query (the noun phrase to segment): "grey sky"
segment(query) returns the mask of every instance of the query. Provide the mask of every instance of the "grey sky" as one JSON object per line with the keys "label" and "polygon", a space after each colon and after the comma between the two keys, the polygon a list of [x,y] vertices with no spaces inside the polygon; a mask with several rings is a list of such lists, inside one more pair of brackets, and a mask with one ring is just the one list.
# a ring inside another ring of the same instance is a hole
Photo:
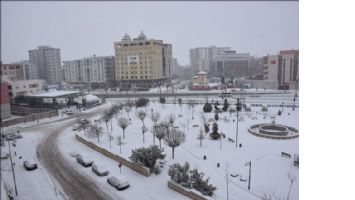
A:
{"label": "grey sky", "polygon": [[262,56],[268,54],[274,54],[283,49],[299,49],[298,2],[1,2],[1,60],[5,63],[28,59],[28,50],[33,49],[40,45],[50,45],[61,49],[62,60],[78,59],[96,54],[97,56],[114,55],[113,42],[119,41],[126,31],[131,37],[137,37],[142,29],[148,38],[161,39],[173,45],[173,56],[177,58],[180,64],[189,64],[189,48],[214,45],[219,46],[229,46],[238,52],[248,52],[254,55]]}

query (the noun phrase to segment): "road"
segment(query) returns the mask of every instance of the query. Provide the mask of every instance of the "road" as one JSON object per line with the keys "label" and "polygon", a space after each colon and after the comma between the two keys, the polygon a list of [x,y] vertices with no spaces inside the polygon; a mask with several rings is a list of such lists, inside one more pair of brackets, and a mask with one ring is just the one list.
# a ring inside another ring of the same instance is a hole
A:
{"label": "road", "polygon": [[101,190],[95,183],[95,182],[88,177],[83,175],[79,172],[72,166],[68,163],[61,153],[57,143],[57,138],[63,131],[66,128],[73,125],[76,121],[70,119],[81,117],[88,117],[92,115],[97,114],[100,110],[93,112],[69,117],[64,120],[58,120],[59,123],[52,123],[52,125],[48,125],[41,128],[41,131],[50,132],[47,137],[43,139],[37,147],[37,155],[38,159],[48,171],[56,180],[60,184],[67,196],[71,200],[77,200],[81,199],[90,200],[113,200],[113,198],[108,195]]}

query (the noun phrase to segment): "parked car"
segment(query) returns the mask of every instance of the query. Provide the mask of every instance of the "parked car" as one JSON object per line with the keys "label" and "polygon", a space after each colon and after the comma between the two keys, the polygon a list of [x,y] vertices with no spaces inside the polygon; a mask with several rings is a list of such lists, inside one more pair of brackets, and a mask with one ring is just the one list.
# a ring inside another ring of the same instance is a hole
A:
{"label": "parked car", "polygon": [[109,172],[106,168],[105,166],[94,163],[92,165],[92,171],[98,175],[99,176],[106,176],[110,173]]}
{"label": "parked car", "polygon": [[89,120],[85,119],[81,119],[78,121],[82,124],[88,124],[89,122]]}
{"label": "parked car", "polygon": [[62,112],[68,115],[73,115],[74,113],[71,109],[67,109]]}
{"label": "parked car", "polygon": [[25,160],[23,164],[24,164],[24,166],[27,171],[31,171],[37,169],[37,161],[33,159],[31,160]]}
{"label": "parked car", "polygon": [[107,182],[118,190],[123,190],[129,187],[130,185],[129,183],[124,176],[112,176],[107,178]]}
{"label": "parked car", "polygon": [[73,128],[71,129],[74,131],[76,131],[80,129],[81,125],[79,124],[74,124]]}
{"label": "parked car", "polygon": [[76,159],[78,162],[79,163],[83,166],[85,167],[89,167],[92,166],[92,165],[94,161],[89,158],[86,156],[80,155],[80,154],[76,156]]}
{"label": "parked car", "polygon": [[9,141],[13,140],[20,139],[24,137],[22,135],[18,133],[10,132],[11,133],[7,133],[5,136],[5,140],[7,141],[11,140]]}

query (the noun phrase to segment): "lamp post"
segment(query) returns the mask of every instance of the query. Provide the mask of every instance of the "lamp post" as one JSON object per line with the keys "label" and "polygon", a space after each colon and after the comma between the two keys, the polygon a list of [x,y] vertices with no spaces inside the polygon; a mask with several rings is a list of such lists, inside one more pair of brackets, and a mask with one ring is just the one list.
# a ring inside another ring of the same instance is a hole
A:
{"label": "lamp post", "polygon": [[250,161],[246,163],[245,166],[249,166],[249,172],[248,185],[248,190],[250,190],[251,175],[251,161]]}
{"label": "lamp post", "polygon": [[236,147],[238,147],[238,130],[239,126],[238,128],[239,122],[239,112],[241,109],[242,108],[238,97],[237,99],[236,109],[237,111],[237,121],[236,136]]}
{"label": "lamp post", "polygon": [[8,145],[9,149],[10,159],[12,171],[13,177],[15,188],[16,197],[18,195],[17,188],[16,180],[15,175],[13,163],[12,158],[11,147],[9,139],[8,141]]}

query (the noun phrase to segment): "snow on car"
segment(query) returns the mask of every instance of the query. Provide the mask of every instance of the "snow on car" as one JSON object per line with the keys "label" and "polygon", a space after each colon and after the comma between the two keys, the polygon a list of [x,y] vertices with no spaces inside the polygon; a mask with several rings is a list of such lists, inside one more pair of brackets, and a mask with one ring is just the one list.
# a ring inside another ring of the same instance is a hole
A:
{"label": "snow on car", "polygon": [[62,112],[68,115],[73,115],[74,113],[71,109],[67,109]]}
{"label": "snow on car", "polygon": [[92,171],[99,176],[107,176],[109,173],[109,171],[107,170],[105,166],[99,164],[93,163],[92,166]]}
{"label": "snow on car", "polygon": [[123,176],[111,176],[107,178],[107,182],[118,190],[123,190],[129,187],[130,185],[126,178]]}
{"label": "snow on car", "polygon": [[81,164],[81,165],[85,167],[89,167],[92,166],[92,165],[94,161],[89,158],[89,157],[85,155],[80,155],[79,153],[76,157],[77,162]]}
{"label": "snow on car", "polygon": [[74,124],[73,128],[71,129],[74,131],[76,131],[80,129],[81,125],[79,124]]}
{"label": "snow on car", "polygon": [[37,161],[34,159],[29,160],[24,161],[24,163],[23,163],[25,168],[27,171],[31,171],[37,169]]}

